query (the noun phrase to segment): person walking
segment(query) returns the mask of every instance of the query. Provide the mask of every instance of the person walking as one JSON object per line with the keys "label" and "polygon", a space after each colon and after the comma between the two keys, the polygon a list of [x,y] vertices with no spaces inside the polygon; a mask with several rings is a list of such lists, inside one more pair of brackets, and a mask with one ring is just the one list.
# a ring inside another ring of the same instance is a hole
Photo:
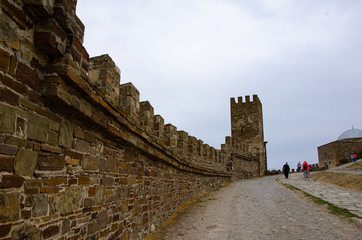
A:
{"label": "person walking", "polygon": [[304,180],[308,180],[306,179],[310,178],[310,169],[308,164],[305,160],[302,166],[302,168],[304,179]]}
{"label": "person walking", "polygon": [[290,173],[290,168],[287,162],[286,163],[283,167],[282,170],[284,174],[286,179],[288,179],[289,171]]}
{"label": "person walking", "polygon": [[353,158],[355,163],[357,162],[357,154],[353,154]]}
{"label": "person walking", "polygon": [[301,164],[302,163],[298,162],[297,167],[297,171],[300,172],[301,172]]}

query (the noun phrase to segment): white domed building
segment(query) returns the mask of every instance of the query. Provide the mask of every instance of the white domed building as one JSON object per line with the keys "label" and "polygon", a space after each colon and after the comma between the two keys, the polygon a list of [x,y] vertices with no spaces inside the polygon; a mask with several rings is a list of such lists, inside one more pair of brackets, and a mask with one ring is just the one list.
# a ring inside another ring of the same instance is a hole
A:
{"label": "white domed building", "polygon": [[351,162],[351,157],[350,159],[351,154],[357,154],[357,158],[362,158],[362,130],[356,129],[352,127],[352,128],[340,134],[336,141],[318,147],[318,151],[319,165],[321,167],[327,166],[329,168],[338,166],[347,163]]}

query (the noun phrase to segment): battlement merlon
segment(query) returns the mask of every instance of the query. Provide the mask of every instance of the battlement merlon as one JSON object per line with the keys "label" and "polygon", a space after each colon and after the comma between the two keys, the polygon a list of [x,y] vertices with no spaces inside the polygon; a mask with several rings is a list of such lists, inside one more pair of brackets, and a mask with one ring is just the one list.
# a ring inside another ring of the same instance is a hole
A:
{"label": "battlement merlon", "polygon": [[239,96],[237,99],[237,103],[234,97],[230,98],[230,103],[231,105],[236,104],[243,104],[254,103],[258,103],[262,104],[261,103],[257,95],[255,94],[254,93],[252,101],[250,101],[250,96],[248,95],[245,96],[245,102],[243,101],[243,97]]}

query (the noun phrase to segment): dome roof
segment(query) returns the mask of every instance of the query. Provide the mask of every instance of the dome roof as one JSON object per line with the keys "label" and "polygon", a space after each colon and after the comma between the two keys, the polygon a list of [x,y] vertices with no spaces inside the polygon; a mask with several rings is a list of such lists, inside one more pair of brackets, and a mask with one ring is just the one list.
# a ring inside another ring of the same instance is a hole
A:
{"label": "dome roof", "polygon": [[350,129],[344,132],[339,136],[337,140],[340,140],[354,138],[362,138],[362,130],[358,129],[354,129],[352,126],[352,129]]}

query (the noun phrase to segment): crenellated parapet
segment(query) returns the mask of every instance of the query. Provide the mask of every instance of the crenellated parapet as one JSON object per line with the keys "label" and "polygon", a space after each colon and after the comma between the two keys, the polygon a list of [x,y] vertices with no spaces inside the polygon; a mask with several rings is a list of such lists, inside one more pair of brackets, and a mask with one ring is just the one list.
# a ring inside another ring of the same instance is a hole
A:
{"label": "crenellated parapet", "polygon": [[142,101],[144,102],[140,102],[140,110],[139,114],[140,120],[140,124],[144,129],[147,133],[151,135],[153,130],[153,123],[154,109],[150,103],[148,102],[150,101]]}
{"label": "crenellated parapet", "polygon": [[166,124],[164,128],[164,133],[166,145],[172,149],[174,149],[178,147],[177,143],[178,139],[178,137],[177,128],[171,124]]}
{"label": "crenellated parapet", "polygon": [[126,83],[119,86],[118,86],[120,95],[119,98],[119,107],[134,124],[138,125],[140,120],[139,117],[140,105],[139,96],[140,96],[139,92],[136,88],[132,83]]}
{"label": "crenellated parapet", "polygon": [[[88,80],[91,85],[95,88],[101,97],[115,108],[117,108],[124,105],[120,105],[120,80],[121,76],[120,70],[115,64],[108,54],[90,58],[89,70],[88,75]],[[127,95],[127,92],[125,93],[122,92],[122,95]]]}
{"label": "crenellated parapet", "polygon": [[[147,101],[140,102],[140,93],[132,83],[121,83],[121,70],[108,54],[90,58],[83,44],[85,26],[75,14],[77,0],[1,0],[0,5],[0,203],[0,219],[0,239],[100,239],[140,239],[150,232],[175,211],[176,207],[198,194],[220,186],[231,179],[232,173],[225,170],[230,158],[240,159],[240,172],[255,173],[256,156],[245,156],[258,150],[259,145],[250,145],[250,139],[241,143],[235,136],[242,135],[232,127],[232,137],[227,137],[220,150],[214,148],[170,123],[166,123],[161,115],[155,114],[153,106]],[[238,103],[232,103],[232,109],[242,103],[241,98]],[[251,101],[246,98],[246,105]],[[237,109],[238,114],[244,110]]]}

